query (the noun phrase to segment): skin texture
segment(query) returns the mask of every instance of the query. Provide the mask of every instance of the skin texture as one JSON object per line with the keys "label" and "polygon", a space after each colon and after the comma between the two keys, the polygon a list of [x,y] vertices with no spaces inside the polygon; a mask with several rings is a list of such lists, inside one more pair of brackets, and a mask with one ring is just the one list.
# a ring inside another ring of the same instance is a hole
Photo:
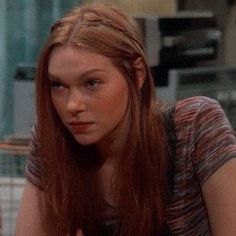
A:
{"label": "skin texture", "polygon": [[[16,224],[15,236],[46,236],[46,235],[42,230],[41,222],[39,216],[40,212],[39,201],[40,194],[44,194],[28,181],[27,181],[24,189],[23,196],[21,203],[20,210],[18,214],[18,216]],[[76,236],[82,236],[84,235],[82,231],[78,229]],[[27,204],[30,202],[32,204]],[[70,235],[65,235],[68,236]]]}
{"label": "skin texture", "polygon": [[235,225],[236,219],[236,159],[231,159],[233,160],[229,161],[218,170],[211,176],[209,178],[203,186],[202,189],[208,212],[210,224],[213,236],[222,236],[226,235],[228,236],[232,236],[236,235],[236,223]]}
{"label": "skin texture", "polygon": [[[69,130],[79,144],[84,145],[95,144],[103,150],[107,149],[112,143],[117,147],[122,140],[117,140],[118,132],[125,132],[121,129],[125,124],[124,119],[128,101],[128,86],[126,80],[118,69],[114,66],[109,58],[100,55],[81,48],[77,48],[70,46],[58,46],[52,52],[49,63],[49,78],[51,82],[51,95],[53,104],[60,118],[64,124]],[[88,125],[81,124],[77,122],[89,122]],[[75,122],[76,124],[71,125],[70,122]],[[116,138],[116,144],[113,142]],[[118,137],[126,137],[124,135]]]}
{"label": "skin texture", "polygon": [[39,205],[40,191],[34,185],[27,181],[25,186],[24,189],[20,206],[16,223],[15,234],[15,236],[28,236],[32,235],[37,236],[42,236],[46,235],[43,232],[42,228],[42,224],[40,220],[40,209]]}

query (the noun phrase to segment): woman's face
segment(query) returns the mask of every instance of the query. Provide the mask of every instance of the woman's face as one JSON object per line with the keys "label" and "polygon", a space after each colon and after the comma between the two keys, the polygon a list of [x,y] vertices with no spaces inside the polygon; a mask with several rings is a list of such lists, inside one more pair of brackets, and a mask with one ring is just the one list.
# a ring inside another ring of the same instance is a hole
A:
{"label": "woman's face", "polygon": [[49,78],[51,86],[51,96],[53,104],[60,118],[79,144],[83,145],[98,144],[103,141],[107,141],[110,138],[114,139],[117,134],[118,127],[122,126],[124,117],[127,110],[128,98],[128,85],[122,73],[114,66],[109,58],[84,49],[71,46],[59,46],[54,48],[51,54],[49,62]]}

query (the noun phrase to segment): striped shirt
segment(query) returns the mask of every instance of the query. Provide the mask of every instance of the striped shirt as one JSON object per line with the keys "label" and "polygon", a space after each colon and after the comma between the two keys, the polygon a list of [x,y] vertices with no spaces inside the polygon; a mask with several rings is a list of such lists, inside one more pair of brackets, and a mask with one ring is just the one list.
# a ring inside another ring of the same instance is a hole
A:
{"label": "striped shirt", "polygon": [[201,188],[208,178],[226,162],[236,157],[236,140],[233,130],[220,105],[215,100],[205,97],[193,97],[177,102],[175,110],[174,121],[176,136],[175,174],[174,179],[173,195],[171,200],[167,207],[167,213],[168,225],[173,235],[189,236],[204,235],[211,235],[210,230],[206,206],[205,206]]}
{"label": "striped shirt", "polygon": [[[207,212],[202,193],[201,188],[208,178],[224,164],[231,159],[236,157],[236,139],[232,128],[221,107],[217,101],[206,97],[192,97],[176,103],[174,114],[174,125],[176,140],[175,139],[176,154],[174,161],[174,180],[172,188],[173,193],[166,207],[167,219],[167,223],[170,230],[173,235],[186,236],[196,236],[211,235]],[[40,168],[38,160],[35,134],[33,131],[32,147],[26,167],[26,176],[33,184],[39,187],[40,179]]]}

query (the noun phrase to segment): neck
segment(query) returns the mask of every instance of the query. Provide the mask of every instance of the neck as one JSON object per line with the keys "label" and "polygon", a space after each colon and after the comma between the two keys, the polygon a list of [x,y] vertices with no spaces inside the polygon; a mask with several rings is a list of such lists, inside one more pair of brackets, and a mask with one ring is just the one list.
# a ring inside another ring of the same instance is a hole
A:
{"label": "neck", "polygon": [[105,161],[103,162],[116,162],[123,156],[124,148],[127,142],[128,134],[128,130],[129,130],[127,121],[125,121],[120,123],[113,132],[101,141],[99,143],[97,146],[97,147],[102,159]]}
{"label": "neck", "polygon": [[122,140],[121,139],[117,140],[114,140],[109,142],[109,141],[98,147],[98,149],[102,159],[103,159],[104,163],[113,163],[115,164],[121,157],[124,149],[125,141],[127,139]]}

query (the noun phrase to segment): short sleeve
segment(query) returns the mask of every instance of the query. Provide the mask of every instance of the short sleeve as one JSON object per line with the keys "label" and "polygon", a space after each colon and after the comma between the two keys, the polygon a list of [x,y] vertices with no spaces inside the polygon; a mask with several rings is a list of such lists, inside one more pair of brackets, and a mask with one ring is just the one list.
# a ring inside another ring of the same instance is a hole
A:
{"label": "short sleeve", "polygon": [[236,142],[235,133],[224,112],[222,108],[218,102],[212,99],[206,98],[202,98],[202,100],[197,113],[196,113],[191,127],[192,131],[192,135],[190,140],[191,154],[194,169],[197,177],[200,184],[201,185],[219,168],[225,163],[231,159],[236,157]]}
{"label": "short sleeve", "polygon": [[39,150],[37,138],[36,126],[34,123],[31,134],[32,134],[30,145],[30,150],[26,164],[25,171],[26,178],[34,185],[39,188],[41,188],[41,178],[40,163]]}

